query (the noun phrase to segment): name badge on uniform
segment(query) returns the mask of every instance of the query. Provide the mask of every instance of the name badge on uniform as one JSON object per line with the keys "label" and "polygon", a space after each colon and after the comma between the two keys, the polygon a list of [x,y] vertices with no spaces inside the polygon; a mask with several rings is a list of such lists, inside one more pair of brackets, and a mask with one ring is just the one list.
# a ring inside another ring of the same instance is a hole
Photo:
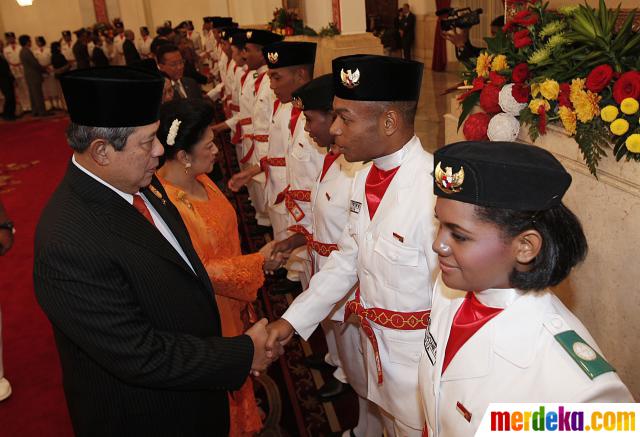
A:
{"label": "name badge on uniform", "polygon": [[436,359],[437,345],[434,338],[430,332],[429,327],[427,327],[424,340],[424,347],[427,355],[432,365],[435,365]]}
{"label": "name badge on uniform", "polygon": [[359,214],[362,204],[363,203],[352,200],[350,202],[350,212],[357,214]]}

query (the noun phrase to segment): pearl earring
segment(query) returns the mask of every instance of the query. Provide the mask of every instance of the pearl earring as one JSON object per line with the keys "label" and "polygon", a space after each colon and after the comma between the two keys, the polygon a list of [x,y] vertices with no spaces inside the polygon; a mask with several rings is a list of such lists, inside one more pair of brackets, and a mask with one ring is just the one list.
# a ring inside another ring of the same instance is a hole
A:
{"label": "pearl earring", "polygon": [[189,162],[188,161],[185,165],[185,174],[188,174],[189,172],[190,167],[191,169],[192,164]]}

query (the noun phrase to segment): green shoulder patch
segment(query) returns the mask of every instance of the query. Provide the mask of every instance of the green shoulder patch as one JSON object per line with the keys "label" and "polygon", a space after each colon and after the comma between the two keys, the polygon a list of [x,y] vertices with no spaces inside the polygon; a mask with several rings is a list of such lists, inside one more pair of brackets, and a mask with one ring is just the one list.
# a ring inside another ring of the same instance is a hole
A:
{"label": "green shoulder patch", "polygon": [[590,346],[573,330],[558,333],[554,337],[578,365],[587,375],[591,380],[604,373],[616,371],[601,355]]}

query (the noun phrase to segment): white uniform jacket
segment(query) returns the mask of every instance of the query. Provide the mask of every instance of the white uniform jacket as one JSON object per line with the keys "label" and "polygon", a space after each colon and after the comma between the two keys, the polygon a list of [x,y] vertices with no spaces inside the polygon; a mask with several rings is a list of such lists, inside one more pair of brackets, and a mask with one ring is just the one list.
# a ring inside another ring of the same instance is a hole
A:
{"label": "white uniform jacket", "polygon": [[75,68],[76,62],[75,57],[73,53],[73,42],[71,42],[67,43],[66,41],[62,40],[60,41],[61,47],[61,52],[67,61],[71,64],[71,68]]}
{"label": "white uniform jacket", "polygon": [[50,48],[46,47],[33,47],[33,53],[36,58],[41,66],[47,68],[51,67],[51,53]]}
{"label": "white uniform jacket", "polygon": [[[266,170],[265,175],[266,179],[265,192],[265,198],[267,206],[274,207],[277,195],[283,191],[287,183],[287,173],[286,166],[276,165],[272,165],[274,160],[285,161],[286,165],[286,155],[288,136],[288,125],[290,118],[292,107],[292,103],[279,103],[274,113],[275,99],[271,105],[271,118],[269,125],[266,159],[266,165],[263,161],[263,166]],[[275,206],[279,214],[285,214],[284,202]]]}
{"label": "white uniform jacket", "polygon": [[292,192],[309,192],[309,201],[295,200],[290,195],[285,203],[288,213],[289,226],[298,225],[303,226],[308,232],[312,233],[311,193],[321,173],[327,149],[318,145],[304,129],[307,120],[302,112],[297,120],[292,134],[289,128],[289,139],[286,159],[287,163],[287,185]]}
{"label": "white uniform jacket", "polygon": [[5,58],[10,65],[10,69],[12,73],[16,79],[24,77],[24,72],[23,67],[20,60],[20,56],[21,47],[17,44],[10,44],[4,47],[3,52]]}
{"label": "white uniform jacket", "polygon": [[113,46],[114,52],[114,56],[113,65],[122,65],[122,66],[126,65],[126,61],[124,55],[123,46],[125,39],[124,33],[119,33],[121,34],[115,36]]}
{"label": "white uniform jacket", "polygon": [[[512,403],[526,403],[633,402],[632,396],[614,371],[605,373],[591,379],[554,336],[567,331],[575,331],[583,340],[576,351],[591,359],[599,349],[586,328],[550,290],[525,292],[513,289],[487,290],[475,295],[485,306],[505,308],[477,331],[456,353],[442,376],[441,371],[445,350],[454,316],[464,300],[465,293],[450,290],[439,280],[435,287],[430,325],[425,338],[425,348],[420,362],[419,379],[429,437],[472,436],[479,426],[485,411],[491,402]],[[435,364],[429,359],[435,355]]]}
{"label": "white uniform jacket", "polygon": [[[401,165],[387,189],[374,217],[370,220],[365,195],[365,183],[370,168],[365,168],[356,175],[349,203],[350,210],[348,223],[338,243],[338,250],[332,252],[322,270],[313,276],[309,288],[295,299],[283,316],[303,338],[307,339],[319,324],[350,291],[356,281],[360,280],[361,302],[365,308],[382,308],[397,312],[414,312],[430,310],[433,280],[436,261],[431,248],[435,233],[433,213],[435,202],[432,183],[433,156],[423,150],[420,140],[414,136],[398,153],[402,153]],[[372,344],[367,338],[363,338],[365,360],[367,365],[368,398],[405,424],[418,429],[422,428],[424,421],[417,381],[418,364],[423,347],[424,330],[399,330],[386,328],[371,322],[377,340],[384,377],[383,383],[379,384]]]}
{"label": "white uniform jacket", "polygon": [[[369,168],[371,163],[365,165],[361,162],[349,163],[342,154],[332,163],[321,182],[320,177],[311,193],[313,224],[312,232],[315,245],[326,245],[337,244],[348,221],[352,186],[356,173],[365,167]],[[311,252],[313,267],[313,272],[319,272],[327,262],[328,256],[320,253],[312,248]],[[344,298],[342,303],[331,315],[332,320],[343,322],[344,318]]]}
{"label": "white uniform jacket", "polygon": [[143,59],[149,58],[153,57],[151,55],[151,43],[153,39],[149,36],[145,36],[147,37],[141,37],[137,42],[137,49],[140,55]]}
{"label": "white uniform jacket", "polygon": [[202,40],[199,32],[195,31],[188,31],[187,34],[188,38],[192,41],[194,50],[198,53],[202,50]]}

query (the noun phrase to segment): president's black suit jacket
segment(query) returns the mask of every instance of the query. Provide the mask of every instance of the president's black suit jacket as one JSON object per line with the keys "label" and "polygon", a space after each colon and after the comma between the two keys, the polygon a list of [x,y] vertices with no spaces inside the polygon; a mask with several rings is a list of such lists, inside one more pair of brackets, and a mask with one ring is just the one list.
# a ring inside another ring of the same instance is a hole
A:
{"label": "president's black suit jacket", "polygon": [[170,227],[197,273],[193,272],[157,229],[120,196],[87,175],[70,162],[66,175],[43,212],[36,233],[34,269],[35,290],[38,301],[52,323],[63,371],[63,385],[75,433],[80,436],[185,436],[226,435],[229,426],[227,390],[239,389],[249,373],[254,347],[249,337],[221,338],[220,320],[211,283],[193,248],[186,229],[177,211],[156,179],[152,183],[161,195],[162,200],[147,189],[141,190]]}

